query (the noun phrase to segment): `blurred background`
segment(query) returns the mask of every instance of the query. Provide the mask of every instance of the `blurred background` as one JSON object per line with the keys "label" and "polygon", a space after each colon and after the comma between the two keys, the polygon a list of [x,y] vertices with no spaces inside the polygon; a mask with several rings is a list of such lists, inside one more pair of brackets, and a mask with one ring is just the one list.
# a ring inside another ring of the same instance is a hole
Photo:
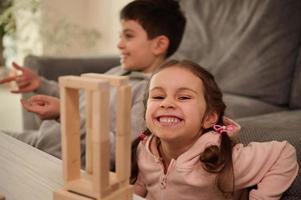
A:
{"label": "blurred background", "polygon": [[[14,61],[22,65],[24,57],[29,54],[51,56],[76,57],[89,57],[93,56],[117,54],[118,52],[116,46],[120,29],[119,22],[119,12],[122,7],[130,1],[130,0],[50,0],[0,0],[0,79],[8,75],[11,68],[11,62]],[[20,95],[9,93],[11,85],[0,85],[0,129],[18,130],[22,130],[22,121],[21,106],[19,102]]]}

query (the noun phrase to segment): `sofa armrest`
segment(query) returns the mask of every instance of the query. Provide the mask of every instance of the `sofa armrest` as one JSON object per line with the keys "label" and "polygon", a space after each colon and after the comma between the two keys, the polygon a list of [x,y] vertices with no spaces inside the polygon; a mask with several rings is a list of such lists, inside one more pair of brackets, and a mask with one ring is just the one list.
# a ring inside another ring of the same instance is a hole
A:
{"label": "sofa armrest", "polygon": [[[286,140],[295,147],[296,151],[297,159],[299,166],[301,166],[301,147],[300,143],[301,141],[300,136],[301,124],[299,123],[301,120],[301,109],[296,110],[276,112],[263,115],[249,117],[237,119],[237,122],[241,125],[242,129],[238,136],[241,142],[247,144],[254,141],[259,142],[263,142],[275,140],[280,141]],[[283,194],[281,200],[294,200],[301,199],[301,194],[300,190],[301,186],[301,171],[299,170],[298,174],[295,180],[288,190]]]}
{"label": "sofa armrest", "polygon": [[25,66],[30,68],[37,72],[41,76],[45,77],[46,79],[53,80],[57,80],[59,76],[68,75],[79,75],[83,73],[103,73],[107,71],[111,68],[116,66],[120,64],[120,60],[117,55],[96,57],[80,58],[51,57],[43,56],[36,56],[30,55],[25,58],[24,63]]}
{"label": "sofa armrest", "polygon": [[[120,64],[120,59],[117,55],[86,58],[70,58],[58,57],[36,56],[30,55],[24,58],[24,66],[29,68],[38,73],[39,75],[44,77],[49,80],[56,80],[57,82],[59,76],[68,75],[79,75],[83,73],[103,73],[107,71],[111,68],[116,66]],[[37,130],[40,125],[40,120],[37,116],[32,113],[30,113],[23,109],[22,111],[23,119],[23,129],[28,130]],[[29,93],[21,95],[26,99],[33,95],[32,93]]]}

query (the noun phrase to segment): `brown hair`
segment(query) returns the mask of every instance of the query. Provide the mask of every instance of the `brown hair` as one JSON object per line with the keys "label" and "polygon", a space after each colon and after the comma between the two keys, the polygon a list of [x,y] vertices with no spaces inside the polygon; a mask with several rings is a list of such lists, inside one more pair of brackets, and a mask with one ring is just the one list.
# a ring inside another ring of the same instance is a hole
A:
{"label": "brown hair", "polygon": [[135,0],[126,5],[120,12],[120,19],[125,20],[134,20],[138,22],[143,28],[146,32],[149,39],[152,39],[158,36],[162,35],[166,36],[169,40],[169,46],[167,50],[166,57],[171,56],[177,49],[181,41],[186,23],[186,19],[180,9],[179,3],[174,0]]}

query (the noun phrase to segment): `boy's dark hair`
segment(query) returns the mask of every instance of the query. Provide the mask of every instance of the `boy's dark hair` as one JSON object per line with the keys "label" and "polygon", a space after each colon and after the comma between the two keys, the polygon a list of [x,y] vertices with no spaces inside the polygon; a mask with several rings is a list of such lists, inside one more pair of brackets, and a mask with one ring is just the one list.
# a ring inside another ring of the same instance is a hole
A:
{"label": "boy's dark hair", "polygon": [[[222,134],[221,139],[220,146],[213,145],[206,148],[200,157],[200,160],[203,164],[203,168],[207,171],[211,173],[219,173],[217,180],[218,188],[223,192],[225,196],[233,195],[234,187],[234,179],[232,159],[232,148],[234,143],[227,134]],[[218,118],[216,124],[223,125],[223,118],[226,106],[222,98],[222,93],[215,80],[212,74],[205,69],[199,65],[193,62],[185,60],[181,61],[171,60],[166,62],[162,65],[154,72],[152,76],[161,71],[167,68],[177,66],[175,67],[180,67],[189,71],[203,81],[204,95],[206,103],[206,110],[205,115],[208,115],[213,112],[217,112]],[[136,153],[137,147],[140,141],[138,137],[132,144],[132,162],[131,183],[134,184],[137,178],[138,172],[137,157]],[[147,104],[148,94],[148,87],[145,96],[144,103],[146,108]],[[213,130],[213,127],[203,130],[203,133]],[[146,136],[151,134],[150,130],[146,130],[144,133]]]}
{"label": "boy's dark hair", "polygon": [[167,50],[166,57],[171,56],[177,49],[181,41],[186,23],[186,19],[180,9],[179,3],[174,0],[136,0],[129,3],[121,10],[120,15],[120,20],[134,20],[138,22],[144,29],[147,33],[148,39],[152,39],[158,36],[162,35],[166,36],[169,40],[169,46]]}

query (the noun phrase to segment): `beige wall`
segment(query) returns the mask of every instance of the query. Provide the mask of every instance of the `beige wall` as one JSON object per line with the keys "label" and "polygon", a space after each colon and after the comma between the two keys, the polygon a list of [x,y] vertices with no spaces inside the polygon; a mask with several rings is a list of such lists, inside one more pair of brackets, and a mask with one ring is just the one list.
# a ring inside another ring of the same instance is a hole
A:
{"label": "beige wall", "polygon": [[42,38],[43,48],[42,52],[46,55],[56,55],[77,56],[108,54],[116,54],[117,52],[116,45],[118,40],[119,22],[119,10],[130,0],[48,0],[44,0],[41,9],[42,24],[40,28]]}
{"label": "beige wall", "polygon": [[[120,29],[119,22],[119,12],[122,7],[127,4],[131,0],[41,0],[40,11],[34,17],[25,12],[18,13],[18,29],[19,29],[17,45],[18,53],[18,59],[15,59],[20,62],[26,54],[31,53],[37,55],[64,56],[91,56],[103,54],[118,54],[116,46]],[[22,2],[25,0],[18,0]]]}

